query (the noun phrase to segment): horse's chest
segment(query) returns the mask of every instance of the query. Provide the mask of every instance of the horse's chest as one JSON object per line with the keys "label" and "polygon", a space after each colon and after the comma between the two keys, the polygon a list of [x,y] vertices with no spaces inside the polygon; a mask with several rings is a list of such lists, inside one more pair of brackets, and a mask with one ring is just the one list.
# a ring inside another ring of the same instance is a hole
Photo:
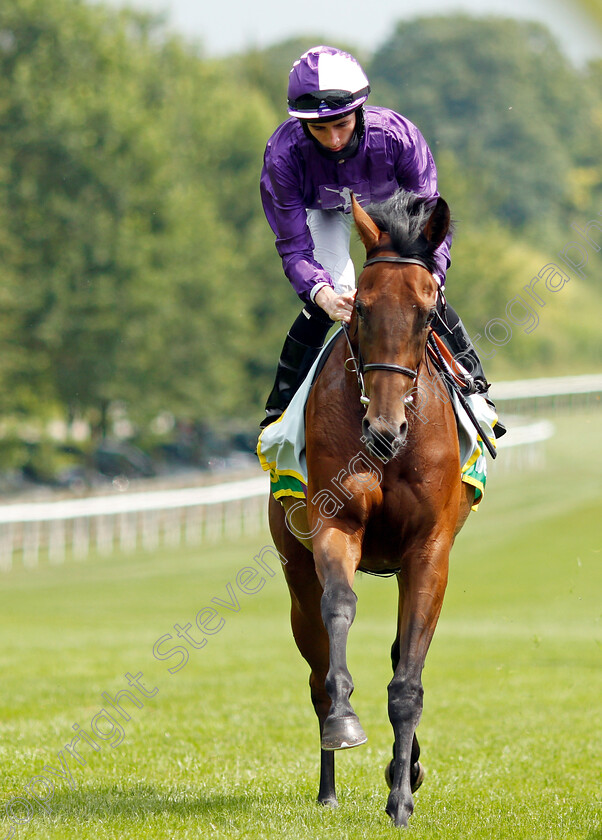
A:
{"label": "horse's chest", "polygon": [[423,543],[435,524],[436,516],[428,504],[422,506],[413,491],[409,489],[384,494],[380,505],[374,508],[366,523],[363,544],[362,565],[368,566],[373,564],[377,567],[383,564],[392,568],[398,568],[402,565],[404,556]]}

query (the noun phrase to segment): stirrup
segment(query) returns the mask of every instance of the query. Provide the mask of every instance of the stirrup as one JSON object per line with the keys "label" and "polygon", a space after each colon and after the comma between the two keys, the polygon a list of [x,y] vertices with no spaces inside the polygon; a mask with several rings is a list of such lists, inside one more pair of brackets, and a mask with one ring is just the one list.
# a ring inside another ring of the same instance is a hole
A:
{"label": "stirrup", "polygon": [[467,372],[463,374],[467,384],[461,391],[465,397],[474,394],[479,394],[483,396],[487,399],[487,396],[490,385],[482,376],[474,376]]}
{"label": "stirrup", "polygon": [[464,386],[460,388],[460,392],[465,396],[470,396],[478,392],[477,384],[474,379],[470,374],[466,372],[462,376],[465,382]]}

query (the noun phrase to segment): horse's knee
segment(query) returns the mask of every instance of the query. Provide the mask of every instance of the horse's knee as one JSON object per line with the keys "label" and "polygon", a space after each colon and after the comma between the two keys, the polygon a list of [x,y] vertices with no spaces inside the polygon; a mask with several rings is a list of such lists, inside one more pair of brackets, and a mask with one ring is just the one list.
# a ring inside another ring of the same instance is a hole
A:
{"label": "horse's knee", "polygon": [[326,584],[321,601],[321,611],[323,622],[329,634],[329,668],[325,682],[326,691],[333,701],[329,716],[344,717],[354,714],[349,703],[349,698],[354,689],[353,681],[346,664],[346,652],[347,635],[355,616],[357,597],[347,582],[337,581]]}
{"label": "horse's knee", "polygon": [[326,584],[321,601],[321,612],[324,624],[327,627],[334,621],[338,619],[350,626],[354,619],[356,611],[357,597],[351,588],[347,583]]}

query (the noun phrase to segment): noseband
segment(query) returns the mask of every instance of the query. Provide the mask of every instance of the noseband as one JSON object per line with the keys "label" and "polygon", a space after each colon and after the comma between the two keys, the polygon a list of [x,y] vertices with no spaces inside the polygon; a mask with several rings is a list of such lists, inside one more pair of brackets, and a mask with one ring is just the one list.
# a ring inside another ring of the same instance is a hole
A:
{"label": "noseband", "polygon": [[[356,374],[361,394],[360,400],[364,405],[368,405],[370,400],[365,391],[363,373],[378,370],[382,370],[400,374],[409,378],[415,382],[418,375],[418,370],[403,366],[390,363],[374,363],[364,364],[361,355],[361,350],[358,351],[358,358],[356,359],[349,337],[347,325],[343,325],[345,334],[351,354],[351,358],[347,361],[353,361]],[[426,269],[430,274],[430,270],[423,260],[415,258],[396,256],[382,256],[373,257],[364,262],[363,267],[364,268],[376,263],[382,262],[400,264],[416,264]]]}

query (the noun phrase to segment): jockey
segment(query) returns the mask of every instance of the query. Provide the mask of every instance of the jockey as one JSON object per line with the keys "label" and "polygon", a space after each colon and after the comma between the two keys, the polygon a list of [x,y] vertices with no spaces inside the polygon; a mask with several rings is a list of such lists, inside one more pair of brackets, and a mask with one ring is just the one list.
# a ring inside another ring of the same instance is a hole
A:
{"label": "jockey", "polygon": [[[371,88],[362,67],[351,55],[333,47],[317,46],[303,54],[290,71],[288,90],[288,119],[279,126],[267,143],[260,184],[264,213],[274,233],[284,272],[305,306],[287,334],[277,369],[276,380],[266,404],[266,416],[260,424],[264,428],[282,414],[316,358],[334,321],[351,320],[355,295],[355,272],[349,253],[351,225],[351,192],[362,205],[386,200],[401,188],[435,200],[438,196],[436,167],[429,148],[420,131],[408,119],[384,107],[364,107]],[[441,306],[436,331],[471,375],[472,391],[486,394],[488,385],[481,363],[459,316],[449,305]],[[437,280],[443,288],[450,257],[451,234],[436,250]]]}

